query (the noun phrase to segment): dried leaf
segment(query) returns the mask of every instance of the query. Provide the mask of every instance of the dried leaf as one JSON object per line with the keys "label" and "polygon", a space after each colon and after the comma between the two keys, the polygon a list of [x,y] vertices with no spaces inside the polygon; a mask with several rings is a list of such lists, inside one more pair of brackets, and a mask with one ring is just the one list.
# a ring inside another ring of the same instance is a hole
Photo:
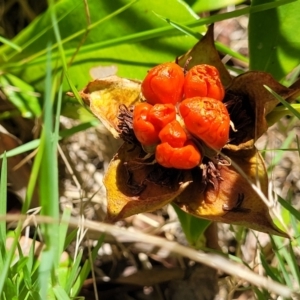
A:
{"label": "dried leaf", "polygon": [[116,138],[119,136],[117,130],[116,130],[118,122],[117,118],[120,104],[124,104],[128,107],[138,101],[140,94],[140,82],[138,81],[121,78],[117,76],[112,76],[101,79],[97,79],[88,83],[88,85],[79,93],[85,103],[89,106],[92,112],[107,128]]}
{"label": "dried leaf", "polygon": [[[145,154],[141,148],[136,146],[133,150],[131,144],[124,143],[121,147],[116,155],[111,162],[104,178],[104,184],[107,190],[108,209],[108,219],[112,221],[125,218],[129,216],[143,212],[148,212],[156,210],[171,202],[177,196],[189,185],[191,181],[190,172],[184,172],[173,170],[174,179],[171,175],[168,178],[168,184],[164,183],[163,180],[152,180],[153,176],[157,178],[159,174],[160,165],[151,163],[148,164],[142,163],[142,160],[135,160]],[[134,172],[131,173],[130,169],[134,169]]]}
{"label": "dried leaf", "polygon": [[[243,177],[233,166],[222,166],[220,169],[220,174],[223,179],[213,186],[212,184],[208,184],[204,191],[198,182],[201,182],[201,172],[198,168],[193,175],[194,182],[181,194],[175,199],[175,203],[183,210],[198,217],[214,221],[239,225],[276,235],[287,236],[274,225],[270,216],[268,208],[262,200],[251,187],[248,180]],[[268,181],[267,174],[263,160],[259,153],[254,149],[251,151],[240,151],[238,155],[230,157],[244,172],[252,183],[258,183],[262,192],[267,196],[268,186]]]}
{"label": "dried leaf", "polygon": [[215,66],[219,71],[222,83],[225,87],[229,85],[232,79],[229,73],[224,65],[221,60],[218,52],[215,47],[214,40],[214,25],[209,26],[205,36],[190,50],[185,54],[178,58],[178,64],[183,67],[186,65],[187,60],[191,59],[188,64],[187,69],[189,69],[196,65],[201,64],[207,64]]}

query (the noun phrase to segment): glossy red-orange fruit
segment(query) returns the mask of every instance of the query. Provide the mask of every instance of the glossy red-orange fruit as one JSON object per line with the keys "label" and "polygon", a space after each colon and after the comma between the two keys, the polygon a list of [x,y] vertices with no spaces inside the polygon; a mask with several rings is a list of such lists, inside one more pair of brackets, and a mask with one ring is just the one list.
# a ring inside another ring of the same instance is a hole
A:
{"label": "glossy red-orange fruit", "polygon": [[179,109],[180,113],[183,119],[187,130],[196,137],[200,139],[211,148],[218,150],[222,148],[228,142],[229,136],[230,122],[230,118],[227,110],[224,104],[220,101],[212,98],[204,97],[194,97],[183,100],[180,104]]}
{"label": "glossy red-orange fruit", "polygon": [[147,120],[147,116],[152,107],[153,106],[147,103],[140,103],[135,106],[133,113],[133,130],[136,137],[141,144],[147,146],[153,145],[158,143],[159,141],[159,136],[158,138],[159,131],[152,123]]}
{"label": "glossy red-orange fruit", "polygon": [[155,104],[149,111],[147,116],[147,120],[150,122],[159,130],[161,129],[176,118],[176,110],[174,105],[172,104]]}
{"label": "glossy red-orange fruit", "polygon": [[180,124],[177,120],[173,120],[172,122],[168,124],[160,131],[159,136],[160,139],[162,143],[166,142],[171,146],[175,148],[179,148],[184,146],[185,142],[187,141],[187,137],[186,133]]}
{"label": "glossy red-orange fruit", "polygon": [[143,81],[141,86],[141,90],[147,102],[154,105],[159,103],[164,104],[170,103],[175,104],[182,100],[183,93],[184,73],[181,67],[175,63],[170,62],[162,64],[156,66],[150,70]]}
{"label": "glossy red-orange fruit", "polygon": [[218,70],[213,66],[205,64],[201,64],[193,67],[186,73],[184,84],[184,98],[188,98],[200,96],[201,97],[208,97],[216,99],[222,101],[224,97],[225,93],[224,88],[222,84]]}
{"label": "glossy red-orange fruit", "polygon": [[156,147],[155,157],[157,162],[161,165],[167,168],[186,169],[191,169],[199,165],[201,161],[202,157],[200,152],[196,146],[192,141],[187,141],[183,147],[177,148],[172,147],[169,143],[165,142],[160,144]]}

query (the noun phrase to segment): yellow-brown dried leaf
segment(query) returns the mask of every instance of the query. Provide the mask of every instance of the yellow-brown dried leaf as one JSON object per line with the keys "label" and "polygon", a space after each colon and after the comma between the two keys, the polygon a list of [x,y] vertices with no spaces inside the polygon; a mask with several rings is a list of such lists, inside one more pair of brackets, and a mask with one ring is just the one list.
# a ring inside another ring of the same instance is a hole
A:
{"label": "yellow-brown dried leaf", "polygon": [[[155,172],[155,168],[157,168],[157,164],[150,163],[148,164],[140,163],[143,161],[136,158],[146,155],[141,148],[137,146],[133,149],[131,144],[124,143],[119,150],[111,162],[106,173],[104,180],[104,184],[107,190],[107,202],[108,200],[107,216],[108,220],[114,221],[125,218],[132,215],[144,212],[150,212],[161,208],[172,201],[177,196],[190,184],[191,180],[190,172],[184,172],[182,180],[178,181],[174,179],[174,183],[170,185],[165,185],[152,182],[154,181],[146,180],[150,172]],[[136,195],[132,186],[133,182],[138,186],[145,185],[144,189]],[[126,164],[135,164],[132,176],[128,174],[128,169]]]}
{"label": "yellow-brown dried leaf", "polygon": [[[175,199],[175,203],[183,210],[188,213],[204,219],[238,225],[273,234],[287,236],[282,231],[275,226],[269,214],[268,208],[263,201],[251,187],[250,183],[258,184],[263,194],[267,197],[268,185],[268,181],[267,174],[264,163],[259,153],[254,149],[251,151],[244,151],[243,155],[235,156],[231,156],[232,161],[239,166],[247,177],[247,179],[242,176],[233,166],[222,166],[220,169],[220,174],[223,179],[216,185],[208,184],[203,192],[203,187],[196,183],[201,181],[201,177],[200,170],[196,170],[193,176],[194,182]],[[242,196],[242,202],[238,201]]]}
{"label": "yellow-brown dried leaf", "polygon": [[100,79],[89,82],[87,86],[79,93],[86,105],[88,105],[94,115],[101,120],[101,121],[113,135],[116,139],[119,135],[117,130],[118,120],[117,118],[119,110],[119,106],[122,104],[128,106],[135,104],[139,100],[140,94],[140,82],[138,81],[121,78],[117,76],[112,76]]}

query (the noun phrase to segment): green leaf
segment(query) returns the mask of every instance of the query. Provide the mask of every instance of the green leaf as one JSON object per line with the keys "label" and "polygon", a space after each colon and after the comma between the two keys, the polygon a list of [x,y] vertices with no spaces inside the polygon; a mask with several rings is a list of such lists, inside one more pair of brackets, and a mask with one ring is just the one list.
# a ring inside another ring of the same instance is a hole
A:
{"label": "green leaf", "polygon": [[85,261],[83,266],[77,279],[73,286],[72,291],[72,296],[77,296],[80,291],[84,283],[84,282],[91,270],[91,265],[94,261],[98,253],[98,252],[104,241],[105,236],[103,233],[99,238],[96,245],[94,247],[91,254],[91,260],[93,261],[87,260]]}
{"label": "green leaf", "polygon": [[185,1],[190,4],[194,11],[198,13],[202,12],[206,12],[219,9],[222,8],[232,5],[234,5],[239,4],[243,2],[243,0],[207,0],[205,1],[201,0],[195,1],[187,0],[189,1]]}
{"label": "green leaf", "polygon": [[[95,23],[102,19],[106,20],[90,30],[84,43],[85,47],[100,42],[108,42],[117,39],[124,39],[121,44],[99,49],[93,49],[83,53],[79,52],[68,72],[71,80],[75,86],[80,88],[84,86],[88,80],[90,68],[99,65],[108,65],[117,64],[120,76],[136,78],[142,78],[150,67],[161,62],[173,60],[183,53],[195,43],[195,38],[183,36],[175,30],[176,35],[170,35],[157,39],[148,40],[141,43],[127,44],[126,37],[135,33],[165,27],[165,22],[156,17],[154,12],[180,23],[194,21],[196,17],[186,5],[176,0],[157,1],[153,0],[141,0],[136,3],[116,17],[106,17],[130,2],[128,1],[99,1],[93,0],[88,2],[88,6],[91,17],[91,24]],[[14,43],[22,47],[23,51],[19,54],[6,45],[0,49],[0,59],[2,54],[9,58],[8,62],[3,61],[2,67],[11,71],[13,66],[19,66],[13,69],[14,74],[29,82],[34,82],[36,87],[43,91],[43,84],[45,71],[44,54],[40,57],[29,63],[30,57],[45,49],[48,42],[56,43],[51,24],[50,9],[45,14],[32,23],[15,38]],[[62,42],[71,36],[87,28],[84,1],[80,0],[66,0],[57,2],[55,9]],[[67,63],[75,52],[82,39],[82,35],[62,44],[68,54]],[[53,70],[62,68],[60,58],[52,62]]]}
{"label": "green leaf", "polygon": [[70,299],[66,292],[64,290],[61,286],[54,286],[53,289],[53,291],[56,297],[56,299],[64,300],[68,300]]}
{"label": "green leaf", "polygon": [[[44,123],[38,155],[40,155],[42,164],[41,165],[39,183],[40,183],[41,207],[42,205],[41,214],[43,215],[51,217],[58,221],[59,213],[58,173],[57,160],[57,146],[58,136],[57,132],[53,132],[53,117],[52,106],[54,98],[53,91],[54,84],[52,80],[52,72],[50,63],[51,59],[51,52],[49,47],[48,57],[46,69],[45,90],[44,113]],[[58,266],[61,253],[58,252],[59,248],[58,242],[59,238],[59,225],[56,220],[53,223],[47,224],[41,224],[41,227],[45,243],[45,248],[43,249],[41,262],[39,270],[39,279],[41,286],[40,294],[42,299],[45,299],[48,291],[48,286],[51,277],[56,278],[53,274],[53,270]]]}
{"label": "green leaf", "polygon": [[21,52],[22,49],[18,46],[5,38],[1,36],[0,37],[0,42],[7,45],[12,48],[19,52]]}
{"label": "green leaf", "polygon": [[187,240],[191,246],[195,248],[195,249],[199,249],[203,244],[203,234],[206,229],[210,225],[211,221],[195,217],[194,216],[187,213],[182,210],[176,205],[174,203],[173,207],[176,212]]}
{"label": "green leaf", "polygon": [[11,74],[5,74],[0,77],[0,84],[4,92],[7,97],[15,106],[20,112],[22,116],[26,118],[39,117],[41,113],[41,110],[38,97],[38,93],[35,92],[33,87],[17,77]]}
{"label": "green leaf", "polygon": [[[7,212],[7,160],[6,153],[4,153],[1,169],[0,190],[0,215],[4,216]],[[0,254],[3,255],[4,253],[2,252],[4,249],[6,242],[6,224],[5,220],[0,222]]]}
{"label": "green leaf", "polygon": [[69,294],[70,293],[75,282],[79,273],[80,269],[80,265],[82,258],[83,253],[82,249],[80,249],[78,254],[71,267],[68,277],[66,281],[65,287],[65,291]]}
{"label": "green leaf", "polygon": [[286,250],[283,246],[283,245],[279,237],[274,236],[270,236],[272,247],[276,257],[278,261],[278,270],[281,270],[281,273],[286,285],[290,287],[292,287],[292,285],[290,275],[287,269],[286,268],[284,257],[284,256],[282,253],[282,251]]}
{"label": "green leaf", "polygon": [[[250,62],[250,69],[265,71],[272,74],[277,80],[280,80],[293,70],[300,62],[300,58],[299,54],[300,48],[300,19],[295,14],[300,11],[300,1],[295,1],[295,2],[272,9],[266,11],[250,14],[249,21],[249,40]],[[277,2],[279,1],[252,0],[252,8],[263,3]]]}

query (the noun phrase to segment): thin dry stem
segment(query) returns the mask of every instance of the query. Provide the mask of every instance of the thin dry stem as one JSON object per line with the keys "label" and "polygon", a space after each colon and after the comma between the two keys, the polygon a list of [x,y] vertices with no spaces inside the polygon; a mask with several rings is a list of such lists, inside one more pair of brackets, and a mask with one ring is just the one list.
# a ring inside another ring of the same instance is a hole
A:
{"label": "thin dry stem", "polygon": [[[121,237],[126,236],[127,240],[134,242],[140,242],[142,241],[171,251],[175,253],[213,268],[218,269],[228,274],[242,279],[256,286],[267,290],[285,298],[300,299],[300,294],[293,291],[288,287],[276,282],[269,278],[259,275],[242,265],[232,261],[220,255],[212,253],[206,253],[178,244],[179,243],[169,241],[165,239],[143,233],[136,231],[132,231],[112,225],[103,223],[86,220],[81,220],[71,217],[68,225],[73,228],[80,226],[91,232],[98,233],[105,233],[114,236],[117,240]],[[0,216],[0,220],[13,221],[25,221],[27,216],[17,215],[12,215],[8,214],[5,216]],[[36,216],[36,221],[39,223],[49,223],[60,222],[56,220],[50,217],[42,216]]]}

